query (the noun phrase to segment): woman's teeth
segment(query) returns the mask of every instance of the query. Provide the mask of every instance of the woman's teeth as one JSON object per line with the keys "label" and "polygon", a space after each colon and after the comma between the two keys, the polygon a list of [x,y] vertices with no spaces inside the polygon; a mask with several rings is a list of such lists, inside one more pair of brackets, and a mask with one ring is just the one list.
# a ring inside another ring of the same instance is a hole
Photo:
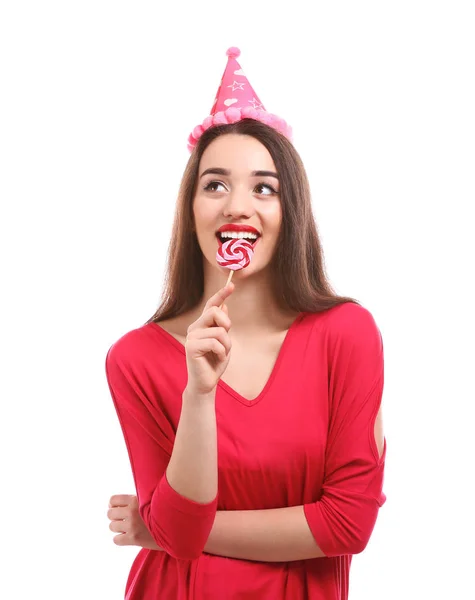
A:
{"label": "woman's teeth", "polygon": [[219,235],[221,239],[221,240],[228,239],[247,239],[255,241],[256,240],[258,236],[255,234],[248,232],[227,232],[221,233],[220,231]]}

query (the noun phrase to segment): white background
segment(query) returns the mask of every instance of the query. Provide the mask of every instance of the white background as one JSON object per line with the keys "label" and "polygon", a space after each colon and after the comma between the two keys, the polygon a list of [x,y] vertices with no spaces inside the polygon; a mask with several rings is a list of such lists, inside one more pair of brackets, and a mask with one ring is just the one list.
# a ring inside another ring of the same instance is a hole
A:
{"label": "white background", "polygon": [[385,429],[388,445],[385,490],[388,498],[366,551],[353,559],[350,600],[472,598],[474,518],[470,487],[473,476],[473,293],[473,219],[467,217],[475,199],[474,3],[455,1],[291,2],[277,9],[274,2],[130,2],[101,0],[25,2],[4,2],[0,10],[1,388],[1,530],[3,551],[1,597],[10,600],[29,598],[115,600],[122,598],[128,572],[138,547],[116,547],[106,514],[111,494],[135,492],[125,445],[105,379],[104,360],[109,346],[128,330],[142,325],[158,308],[177,189],[188,156],[187,135],[209,112],[225,65],[228,46],[241,47],[239,62],[267,109],[282,116],[294,127],[295,144],[306,165],[312,186],[314,211],[323,242],[329,277],[339,293],[357,297],[374,315],[385,341]]}

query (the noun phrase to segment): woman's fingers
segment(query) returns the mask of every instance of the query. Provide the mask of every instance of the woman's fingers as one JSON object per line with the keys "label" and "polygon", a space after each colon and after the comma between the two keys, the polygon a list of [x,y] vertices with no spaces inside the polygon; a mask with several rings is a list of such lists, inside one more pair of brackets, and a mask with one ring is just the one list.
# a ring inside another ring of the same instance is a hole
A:
{"label": "woman's fingers", "polygon": [[109,524],[109,529],[114,532],[117,533],[127,533],[128,529],[128,526],[126,521],[122,520],[111,520]]}
{"label": "woman's fingers", "polygon": [[137,501],[137,497],[133,495],[125,494],[112,495],[109,501],[109,507],[120,506],[127,506]]}
{"label": "woman's fingers", "polygon": [[226,355],[231,349],[231,341],[227,331],[224,327],[210,327],[206,328],[203,328],[192,331],[188,334],[188,341],[194,340],[215,339],[222,344],[225,350]]}
{"label": "woman's fingers", "polygon": [[210,308],[213,306],[217,306],[218,307],[231,295],[234,290],[234,284],[235,283],[231,282],[222,288],[208,300],[204,307],[203,314]]}
{"label": "woman's fingers", "polygon": [[214,338],[189,338],[188,343],[189,351],[191,356],[202,356],[208,353],[208,352],[212,352],[219,356],[220,360],[225,360],[227,356],[227,351],[225,346],[221,342]]}
{"label": "woman's fingers", "polygon": [[211,307],[205,312],[193,323],[187,328],[187,339],[195,331],[202,329],[211,328],[215,326],[224,328],[227,332],[231,327],[231,321],[228,315],[221,309],[218,307],[215,306]]}
{"label": "woman's fingers", "polygon": [[187,340],[190,333],[198,329],[205,328],[210,328],[216,325],[219,327],[223,327],[226,331],[229,331],[231,324],[227,309],[225,311],[219,307],[234,290],[234,286],[233,282],[231,282],[215,294],[208,300],[200,317],[188,327],[187,334]]}
{"label": "woman's fingers", "polygon": [[124,507],[119,507],[109,508],[107,512],[107,518],[111,520],[122,520],[126,518],[130,513],[131,509],[127,506],[122,506]]}

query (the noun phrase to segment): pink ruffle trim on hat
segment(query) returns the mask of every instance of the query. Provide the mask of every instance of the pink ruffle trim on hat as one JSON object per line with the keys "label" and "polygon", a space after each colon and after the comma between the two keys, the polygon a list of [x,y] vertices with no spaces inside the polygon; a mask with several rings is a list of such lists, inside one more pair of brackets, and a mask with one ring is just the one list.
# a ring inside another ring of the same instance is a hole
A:
{"label": "pink ruffle trim on hat", "polygon": [[238,108],[234,107],[230,107],[224,111],[209,116],[205,118],[202,124],[196,126],[193,130],[188,139],[188,148],[191,153],[202,134],[212,126],[230,124],[245,118],[250,118],[261,122],[273,128],[281,133],[290,140],[292,139],[292,130],[285,120],[278,116],[262,110],[255,109],[251,107]]}

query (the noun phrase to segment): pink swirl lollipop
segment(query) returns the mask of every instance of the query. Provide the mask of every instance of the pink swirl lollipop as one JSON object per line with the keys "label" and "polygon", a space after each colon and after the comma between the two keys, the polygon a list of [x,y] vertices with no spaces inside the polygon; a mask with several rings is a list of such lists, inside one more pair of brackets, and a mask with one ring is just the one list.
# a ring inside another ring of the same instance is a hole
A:
{"label": "pink swirl lollipop", "polygon": [[242,269],[246,267],[250,264],[254,253],[253,248],[251,243],[244,239],[235,239],[233,238],[222,244],[218,250],[216,255],[216,259],[219,265],[234,271]]}
{"label": "pink swirl lollipop", "polygon": [[[216,259],[219,265],[230,269],[230,273],[226,285],[231,281],[233,274],[236,270],[240,270],[246,267],[250,264],[254,253],[253,248],[251,243],[244,239],[237,239],[233,238],[221,245],[216,254]],[[222,308],[225,302],[219,307]]]}

